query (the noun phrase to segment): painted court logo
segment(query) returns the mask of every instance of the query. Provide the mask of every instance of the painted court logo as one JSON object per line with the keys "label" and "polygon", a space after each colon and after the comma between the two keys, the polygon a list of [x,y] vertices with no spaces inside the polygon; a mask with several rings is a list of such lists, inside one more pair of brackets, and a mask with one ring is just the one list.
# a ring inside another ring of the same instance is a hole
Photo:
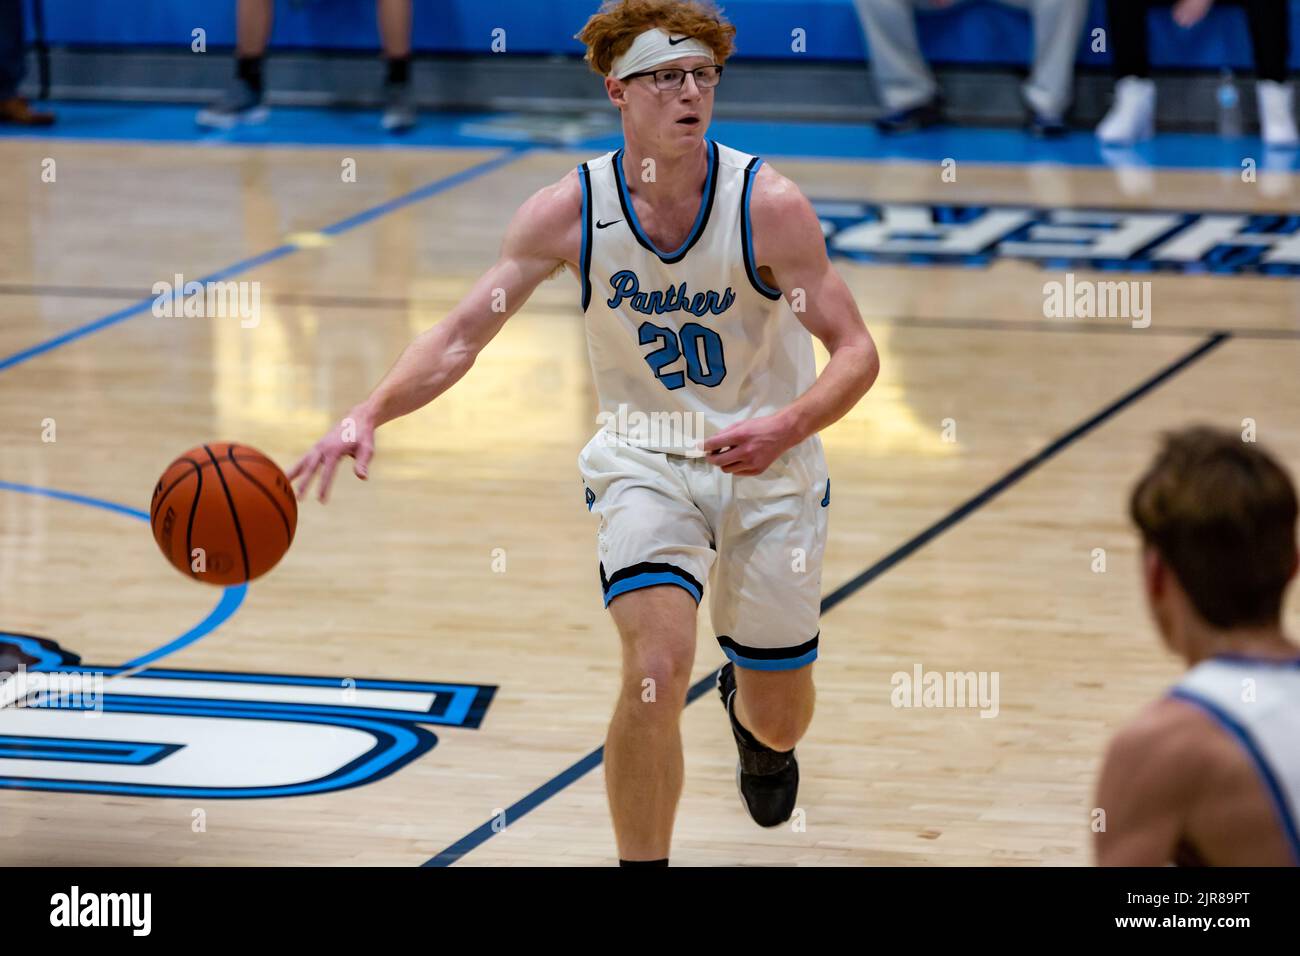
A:
{"label": "painted court logo", "polygon": [[128,927],[136,937],[151,935],[151,893],[82,893],[78,885],[73,885],[68,893],[54,894],[51,898],[50,925],[56,927]]}
{"label": "painted court logo", "polygon": [[1300,276],[1300,215],[1287,213],[1186,212],[1171,210],[1122,210],[889,203],[879,204],[822,200],[814,202],[831,254],[858,260],[897,264],[987,266],[1001,259],[1032,261],[1051,269],[1084,268],[1133,271]]}
{"label": "painted court logo", "polygon": [[41,674],[46,688],[100,676],[95,720],[85,721],[86,712],[69,707],[11,706],[0,708],[0,788],[167,798],[249,799],[319,794],[365,785],[396,772],[438,745],[432,726],[472,730],[479,728],[496,689],[491,685],[153,668],[128,673],[122,668],[88,666],[47,639],[0,633],[0,662],[16,660],[31,678]]}

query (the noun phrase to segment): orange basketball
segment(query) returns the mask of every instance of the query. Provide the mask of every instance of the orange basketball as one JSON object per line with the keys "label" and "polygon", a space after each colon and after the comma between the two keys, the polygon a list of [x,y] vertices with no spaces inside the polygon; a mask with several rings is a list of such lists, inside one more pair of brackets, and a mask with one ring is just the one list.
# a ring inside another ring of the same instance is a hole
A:
{"label": "orange basketball", "polygon": [[273,461],[252,447],[235,443],[215,442],[196,447],[179,456],[164,472],[154,489],[150,515],[154,537],[166,559],[185,575],[208,584],[220,586],[234,585],[258,578],[275,566],[287,551],[293,539],[297,517],[296,501],[290,481]]}

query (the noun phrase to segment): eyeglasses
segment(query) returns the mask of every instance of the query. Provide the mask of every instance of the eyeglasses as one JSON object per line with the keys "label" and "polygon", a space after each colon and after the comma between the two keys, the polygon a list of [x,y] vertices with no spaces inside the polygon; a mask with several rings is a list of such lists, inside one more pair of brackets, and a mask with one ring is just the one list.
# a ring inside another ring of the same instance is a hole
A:
{"label": "eyeglasses", "polygon": [[679,68],[643,72],[631,74],[623,78],[624,81],[643,76],[653,76],[656,88],[664,92],[673,92],[681,90],[684,85],[685,78],[688,73],[694,77],[696,85],[701,89],[711,89],[718,85],[723,70],[723,66],[711,65],[687,71]]}

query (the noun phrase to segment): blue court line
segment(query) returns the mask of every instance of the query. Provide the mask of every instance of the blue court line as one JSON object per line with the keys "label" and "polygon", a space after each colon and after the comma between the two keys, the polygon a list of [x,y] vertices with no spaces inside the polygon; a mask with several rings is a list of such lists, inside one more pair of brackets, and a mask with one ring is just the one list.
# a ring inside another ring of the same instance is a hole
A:
{"label": "blue court line", "polygon": [[[360,212],[324,228],[328,234],[339,235],[384,215],[452,188],[514,161],[531,150],[530,146],[514,146],[494,157]],[[214,630],[227,620],[240,608],[247,594],[247,583],[225,589],[216,607],[200,622],[172,641],[127,663],[123,667],[134,667],[149,664],[194,643]],[[64,345],[112,326],[152,308],[155,298],[150,298],[37,344],[0,360],[0,372]],[[79,494],[0,480],[0,489],[42,496],[99,508],[146,521],[150,518],[146,512],[120,504]],[[285,244],[236,263],[209,275],[201,282],[220,281],[297,251],[300,247],[294,244]]]}
{"label": "blue court line", "polygon": [[[154,296],[138,301],[132,305],[8,356],[0,360],[0,372],[64,345],[114,325],[152,309],[158,297]],[[219,281],[274,260],[297,250],[297,245],[285,244],[262,254],[242,261],[203,278],[199,282]]]}
{"label": "blue court line", "polygon": [[528,146],[516,146],[495,157],[425,185],[403,195],[365,210],[339,222],[323,228],[319,232],[333,236],[338,235],[385,215],[455,187],[515,161],[534,147]]}
{"label": "blue court line", "polygon": [[[320,232],[336,236],[389,213],[423,200],[508,164],[530,151],[533,147],[516,147],[459,172],[433,181],[423,186],[322,228]],[[0,359],[0,372],[57,348],[151,310],[158,297],[151,297]],[[197,281],[201,283],[222,281],[298,251],[303,247],[288,243],[228,266]]]}
{"label": "blue court line", "polygon": [[[486,129],[496,113],[420,112],[416,128],[396,135],[382,129],[378,110],[271,105],[268,121],[221,131],[198,127],[194,120],[200,106],[165,103],[96,102],[64,100],[41,103],[57,115],[57,124],[42,129],[0,125],[0,139],[44,140],[56,146],[63,142],[113,142],[135,144],[179,144],[202,148],[212,146],[326,148],[373,148],[389,150],[422,149],[495,149],[521,146],[518,138],[473,135],[465,129]],[[610,106],[611,120],[617,115]]]}
{"label": "blue court line", "polygon": [[[1182,371],[1230,338],[1232,333],[1217,332],[1193,349],[1052,442],[1036,455],[1022,463],[937,522],[918,534],[862,573],[823,598],[821,609],[823,615],[845,599],[914,553],[937,536],[989,502],[1044,463],[1115,415]],[[603,745],[506,809],[506,825],[534,809],[598,766],[603,759]],[[496,834],[493,820],[489,820],[430,859],[422,866],[449,866]],[[687,706],[715,685],[717,671],[714,671],[693,685],[687,695]]]}
{"label": "blue court line", "polygon": [[0,480],[0,489],[39,496],[86,505],[122,514],[140,520],[150,520],[147,512],[117,503],[69,492]]}
{"label": "blue court line", "polygon": [[[960,163],[1041,164],[1088,168],[1127,167],[1241,172],[1243,159],[1252,158],[1263,171],[1293,171],[1300,167],[1300,151],[1267,149],[1257,135],[1226,138],[1210,133],[1165,132],[1131,148],[1102,147],[1090,130],[1078,130],[1058,139],[1038,139],[1017,128],[941,126],[904,134],[882,135],[869,123],[798,122],[715,118],[710,128],[711,137],[758,155],[791,158],[931,162],[952,158]],[[398,137],[381,130],[378,111],[273,106],[267,123],[224,131],[203,130],[194,123],[195,106],[172,104],[62,102],[50,103],[60,121],[49,129],[0,128],[0,137],[57,142],[100,141],[210,145],[318,147],[322,148],[447,149],[519,147],[518,141],[466,132],[490,127],[489,119],[503,114],[420,113],[418,127]],[[621,132],[548,148],[600,152],[622,146]],[[607,109],[597,101],[592,109]]]}
{"label": "blue court line", "polygon": [[[172,641],[123,665],[123,669],[143,665],[164,657],[193,643],[214,630],[231,617],[241,607],[247,592],[247,583],[225,588],[217,604],[202,621]],[[4,481],[0,481],[0,490],[12,491],[81,504],[124,515],[142,521],[148,521],[150,516],[147,512],[106,500],[48,488]]]}
{"label": "blue court line", "polygon": [[202,621],[172,641],[154,650],[125,663],[123,669],[146,665],[167,656],[192,644],[213,631],[228,619],[240,608],[247,594],[248,584],[243,584],[225,588],[218,604]]}

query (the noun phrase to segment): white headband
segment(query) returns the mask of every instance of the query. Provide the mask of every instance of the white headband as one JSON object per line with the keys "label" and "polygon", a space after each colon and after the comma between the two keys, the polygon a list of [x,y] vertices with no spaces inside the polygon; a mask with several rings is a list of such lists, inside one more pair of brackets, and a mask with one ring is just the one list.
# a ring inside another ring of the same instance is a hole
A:
{"label": "white headband", "polygon": [[666,62],[689,56],[703,56],[713,60],[714,56],[712,49],[701,41],[691,37],[671,37],[669,33],[658,27],[654,27],[640,34],[623,54],[615,59],[609,75],[620,80],[632,74],[648,71]]}

